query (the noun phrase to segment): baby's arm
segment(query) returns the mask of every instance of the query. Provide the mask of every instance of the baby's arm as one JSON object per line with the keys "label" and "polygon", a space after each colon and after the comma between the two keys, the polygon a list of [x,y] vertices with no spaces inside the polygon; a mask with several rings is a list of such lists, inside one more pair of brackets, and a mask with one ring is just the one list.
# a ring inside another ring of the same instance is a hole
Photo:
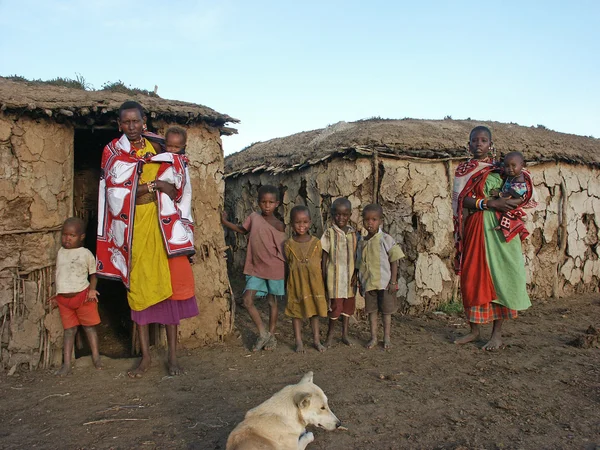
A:
{"label": "baby's arm", "polygon": [[97,282],[97,277],[95,274],[91,274],[93,275],[90,275],[90,284],[86,302],[87,301],[93,301],[98,302],[98,296],[100,295],[98,291],[96,290]]}
{"label": "baby's arm", "polygon": [[221,215],[221,221],[222,225],[229,229],[233,231],[241,234],[246,235],[248,232],[245,228],[241,226],[228,221],[227,213],[224,210]]}

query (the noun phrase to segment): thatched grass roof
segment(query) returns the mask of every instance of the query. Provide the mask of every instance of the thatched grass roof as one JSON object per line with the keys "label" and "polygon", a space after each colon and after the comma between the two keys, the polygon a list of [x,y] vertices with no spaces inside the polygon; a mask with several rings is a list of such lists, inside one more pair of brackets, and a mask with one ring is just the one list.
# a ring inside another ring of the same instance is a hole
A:
{"label": "thatched grass roof", "polygon": [[0,111],[8,112],[36,117],[50,117],[59,120],[68,120],[78,124],[100,126],[115,123],[119,106],[125,101],[132,100],[139,102],[146,110],[149,119],[162,119],[169,122],[175,122],[188,125],[203,122],[221,129],[223,134],[235,134],[236,130],[225,127],[229,123],[236,123],[240,121],[205,106],[186,102],[163,99],[159,97],[140,94],[129,94],[107,90],[93,91],[57,86],[39,82],[13,81],[0,77]]}
{"label": "thatched grass roof", "polygon": [[600,139],[555,132],[540,126],[535,128],[496,122],[484,122],[465,120],[393,120],[371,119],[352,123],[340,122],[322,129],[300,133],[255,144],[225,158],[225,170],[229,177],[249,172],[267,171],[275,173],[299,169],[335,157],[351,153],[370,154],[376,149],[382,157],[410,157],[422,159],[461,159],[469,157],[466,148],[471,129],[479,124],[491,128],[495,145],[499,152],[521,151],[528,161],[559,161],[600,166]]}

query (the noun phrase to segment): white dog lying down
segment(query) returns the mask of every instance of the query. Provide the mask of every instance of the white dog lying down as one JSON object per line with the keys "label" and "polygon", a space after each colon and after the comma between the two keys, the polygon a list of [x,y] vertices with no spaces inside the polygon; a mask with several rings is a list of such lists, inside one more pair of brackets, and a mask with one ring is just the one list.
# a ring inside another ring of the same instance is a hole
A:
{"label": "white dog lying down", "polygon": [[314,440],[313,432],[307,432],[305,426],[312,425],[329,430],[334,430],[342,424],[329,408],[327,398],[322,390],[313,383],[313,372],[307,372],[298,384],[287,386],[260,405],[248,411],[244,419],[231,433],[227,441],[226,450],[304,450],[308,444]]}

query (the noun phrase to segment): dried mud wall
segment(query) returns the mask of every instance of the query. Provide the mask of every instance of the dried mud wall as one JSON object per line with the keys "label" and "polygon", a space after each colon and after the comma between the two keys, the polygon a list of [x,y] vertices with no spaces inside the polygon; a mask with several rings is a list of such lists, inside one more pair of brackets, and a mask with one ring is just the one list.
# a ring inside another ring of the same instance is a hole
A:
{"label": "dried mud wall", "polygon": [[[250,174],[226,180],[226,209],[233,221],[242,222],[249,213],[257,209],[256,192],[262,184],[272,184],[278,186],[283,195],[279,212],[288,224],[290,208],[298,204],[308,205],[313,218],[313,234],[320,236],[329,219],[329,207],[335,198],[346,195],[353,204],[351,222],[361,230],[360,209],[376,199],[385,209],[384,230],[397,239],[407,256],[400,264],[398,293],[404,313],[417,313],[435,308],[440,304],[451,300],[456,294],[457,285],[452,268],[453,250],[451,192],[456,163],[410,159],[380,159],[360,158],[354,161],[338,159],[286,174]],[[598,248],[600,218],[599,171],[583,166],[548,163],[531,167],[541,203],[530,212],[527,224],[531,234],[524,244],[529,291],[533,298],[557,297],[577,292],[598,291],[600,272]],[[229,232],[226,238],[233,251],[230,267],[234,274],[242,273],[245,254],[246,238]]]}
{"label": "dried mud wall", "polygon": [[57,310],[49,313],[47,300],[52,293],[53,273],[56,252],[60,246],[60,226],[72,212],[73,156],[73,129],[68,125],[62,125],[50,121],[0,114],[0,337],[1,342],[0,367],[9,367],[14,371],[21,363],[28,363],[31,368],[50,365],[59,354],[62,343],[62,328]]}
{"label": "dried mud wall", "polygon": [[[74,132],[70,125],[0,114],[0,368],[7,368],[13,372],[22,364],[29,364],[30,369],[58,364],[62,359],[62,339],[63,331],[58,310],[49,311],[48,300],[54,293],[53,287],[55,258],[60,245],[60,229],[64,220],[72,214],[74,204],[73,193],[74,183],[85,183],[85,174],[74,180],[73,170],[74,154]],[[220,225],[219,212],[222,208],[224,191],[223,170],[223,156],[219,130],[210,127],[196,126],[188,130],[189,171],[193,189],[193,211],[196,224],[195,231],[196,261],[193,267],[196,284],[196,295],[200,312],[198,317],[184,321],[179,328],[181,345],[190,348],[221,340],[231,331],[232,323],[231,298],[224,249],[224,235]],[[80,186],[78,190],[82,195],[80,202],[84,202],[97,192],[97,186],[89,186],[84,189]],[[169,124],[157,123],[159,130],[163,132]],[[77,210],[86,210],[85,206],[79,205]]]}
{"label": "dried mud wall", "polygon": [[[220,225],[220,212],[223,208],[225,184],[223,177],[223,152],[219,129],[198,125],[187,129],[188,137],[186,153],[190,161],[189,169],[193,193],[192,203],[195,226],[195,245],[197,253],[192,267],[196,283],[195,290],[199,308],[199,316],[183,321],[179,327],[179,336],[182,346],[191,348],[222,340],[231,330],[233,324],[232,303],[226,261],[224,257],[225,246],[223,229]],[[170,124],[153,122],[160,133],[164,133]]]}

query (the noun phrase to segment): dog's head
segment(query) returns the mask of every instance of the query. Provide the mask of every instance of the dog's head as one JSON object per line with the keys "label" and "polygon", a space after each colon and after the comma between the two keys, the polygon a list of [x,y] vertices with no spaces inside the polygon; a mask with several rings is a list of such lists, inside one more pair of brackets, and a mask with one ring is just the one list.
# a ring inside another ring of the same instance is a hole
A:
{"label": "dog's head", "polygon": [[306,425],[313,425],[328,430],[334,430],[342,424],[329,408],[327,398],[323,391],[318,386],[313,383],[313,373],[308,371],[297,385],[297,391],[294,396],[294,401],[299,411],[301,417]]}

